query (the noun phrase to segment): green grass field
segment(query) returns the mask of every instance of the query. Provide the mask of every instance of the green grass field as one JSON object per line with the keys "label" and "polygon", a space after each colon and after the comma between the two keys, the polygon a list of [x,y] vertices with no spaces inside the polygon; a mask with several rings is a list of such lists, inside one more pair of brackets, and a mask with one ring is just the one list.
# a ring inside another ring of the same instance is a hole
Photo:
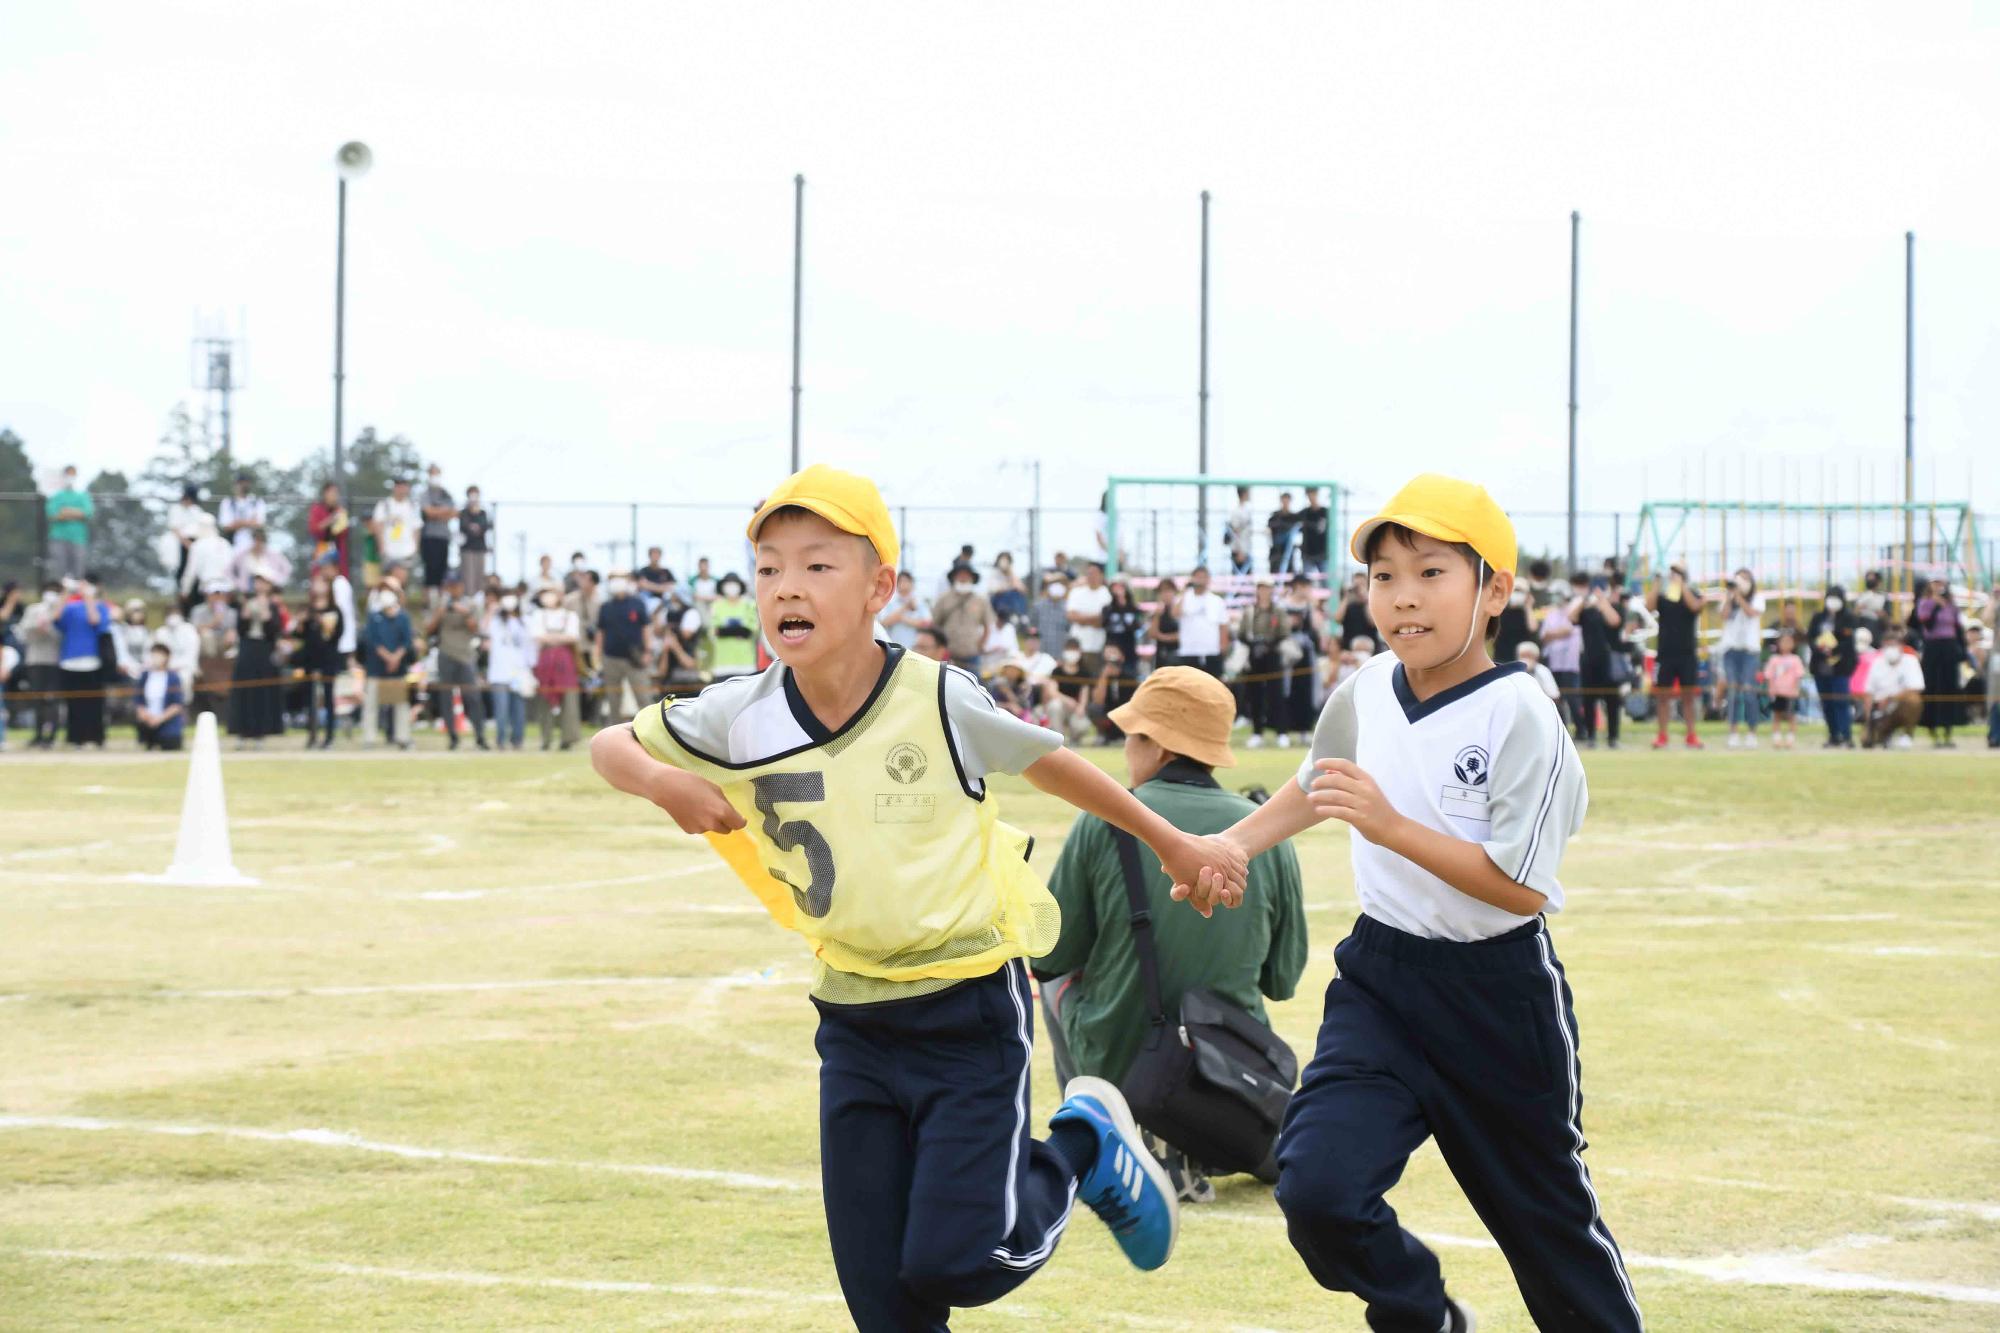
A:
{"label": "green grass field", "polygon": [[[174,890],[128,879],[166,866],[186,762],[128,754],[0,760],[0,1271],[0,1325],[10,1329],[843,1328],[818,1198],[813,1027],[801,942],[771,926],[704,847],[648,807],[600,788],[580,755],[301,758],[287,753],[225,759],[238,862],[260,887]],[[1987,754],[1651,753],[1590,753],[1593,807],[1563,869],[1572,904],[1554,930],[1579,998],[1592,1169],[1654,1329],[1964,1329],[2000,1327],[2000,762]],[[963,1328],[1361,1328],[1359,1303],[1317,1289],[1289,1247],[1268,1192],[1236,1179],[1213,1205],[1187,1209],[1177,1257],[1157,1276],[1131,1271],[1096,1220],[1080,1216],[1049,1266],[1007,1302],[954,1319]],[[1408,1224],[1437,1242],[1451,1282],[1497,1331],[1529,1327],[1505,1266],[1428,1147],[1393,1198]],[[1344,829],[1302,838],[1314,956],[1298,1000],[1276,1008],[1276,1024],[1307,1053],[1336,944],[1355,911]],[[1004,781],[1008,817],[1040,836],[1044,870],[1068,821],[1053,801]],[[1249,753],[1231,785],[1278,782],[1297,752]],[[1042,1116],[1056,1099],[1045,1055],[1033,1091]]]}

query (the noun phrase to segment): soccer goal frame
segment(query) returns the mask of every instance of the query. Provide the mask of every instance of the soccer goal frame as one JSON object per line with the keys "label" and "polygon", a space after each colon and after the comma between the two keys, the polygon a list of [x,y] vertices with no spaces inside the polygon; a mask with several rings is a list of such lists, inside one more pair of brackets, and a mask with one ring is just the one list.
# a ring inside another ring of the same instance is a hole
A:
{"label": "soccer goal frame", "polygon": [[[1713,522],[1721,539],[1712,549],[1718,569],[1688,571],[1696,577],[1725,576],[1729,565],[1751,568],[1762,581],[1770,570],[1757,568],[1761,555],[1775,546],[1785,560],[1780,575],[1819,575],[1809,581],[1816,585],[1841,575],[1880,570],[1891,573],[1891,591],[1912,591],[1921,570],[1959,571],[1972,586],[1989,587],[1994,572],[1979,541],[1973,505],[1962,501],[1814,503],[1766,501],[1717,502],[1693,500],[1662,500],[1643,503],[1627,554],[1629,571],[1643,578],[1664,569],[1678,553],[1691,519],[1697,522],[1705,554],[1712,550],[1706,537]],[[1852,539],[1845,548],[1835,542],[1836,525],[1849,525]],[[1775,542],[1765,540],[1766,521],[1778,529]],[[1835,553],[1850,549],[1852,557],[1843,563]],[[1800,558],[1805,551],[1817,554],[1815,559]],[[1737,539],[1729,539],[1732,519]]]}
{"label": "soccer goal frame", "polygon": [[[1235,488],[1290,489],[1320,488],[1326,492],[1325,504],[1331,515],[1334,537],[1346,531],[1343,512],[1347,492],[1337,481],[1325,478],[1220,477],[1211,475],[1135,475],[1107,477],[1105,496],[1105,560],[1107,575],[1116,577],[1121,571],[1119,528],[1119,492],[1121,487],[1160,486],[1197,488],[1198,503],[1208,487],[1223,487],[1233,492]],[[1205,530],[1199,534],[1199,563],[1205,565],[1209,556],[1208,545],[1213,532]],[[1200,521],[1205,528],[1209,526],[1207,510],[1198,506],[1203,517]],[[1226,515],[1230,506],[1224,506],[1222,513]]]}

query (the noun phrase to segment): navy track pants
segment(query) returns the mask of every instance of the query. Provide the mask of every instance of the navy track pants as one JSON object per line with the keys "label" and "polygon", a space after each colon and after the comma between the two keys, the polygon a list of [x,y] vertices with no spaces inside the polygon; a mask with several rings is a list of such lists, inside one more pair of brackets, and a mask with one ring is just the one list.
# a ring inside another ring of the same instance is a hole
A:
{"label": "navy track pants", "polygon": [[1321,1286],[1361,1296],[1371,1328],[1383,1333],[1437,1333],[1446,1315],[1439,1260],[1399,1222],[1384,1198],[1424,1139],[1435,1137],[1447,1165],[1506,1257],[1535,1325],[1543,1331],[1640,1329],[1644,1326],[1622,1257],[1603,1219],[1582,1152],[1579,1040],[1568,983],[1541,919],[1489,941],[1463,943],[1415,937],[1363,915],[1336,951],[1338,977],[1329,985],[1316,1050],[1286,1117],[1280,1138],[1278,1198],[1294,1245]]}
{"label": "navy track pants", "polygon": [[824,1206],[836,1270],[851,1316],[862,1333],[946,1329],[950,1308],[985,1304],[1003,1297],[1039,1269],[1052,1254],[1070,1215],[1078,1178],[1051,1147],[1029,1136],[1028,1119],[1033,1005],[1026,968],[1018,959],[992,974],[919,999],[868,1006],[818,1005],[821,1017],[815,1043],[821,1057],[821,1148]]}

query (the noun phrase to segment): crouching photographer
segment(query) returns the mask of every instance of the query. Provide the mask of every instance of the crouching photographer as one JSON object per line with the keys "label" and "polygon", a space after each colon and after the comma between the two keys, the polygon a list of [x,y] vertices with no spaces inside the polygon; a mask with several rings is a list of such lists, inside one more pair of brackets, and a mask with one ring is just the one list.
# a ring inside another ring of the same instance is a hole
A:
{"label": "crouching photographer", "polygon": [[[1270,1030],[1262,999],[1290,999],[1306,962],[1308,945],[1298,859],[1288,842],[1252,860],[1242,908],[1206,920],[1170,898],[1171,880],[1133,842],[1093,815],[1078,815],[1049,882],[1062,911],[1063,930],[1055,949],[1034,963],[1059,1085],[1082,1073],[1118,1084],[1184,1200],[1203,1201],[1214,1197],[1208,1175],[1244,1172],[1275,1179],[1270,1150],[1297,1073],[1296,1059]],[[1123,733],[1130,783],[1138,799],[1180,830],[1195,834],[1220,832],[1253,810],[1252,802],[1219,786],[1212,770],[1236,764],[1228,742],[1236,705],[1229,687],[1193,667],[1156,670],[1109,718]]]}

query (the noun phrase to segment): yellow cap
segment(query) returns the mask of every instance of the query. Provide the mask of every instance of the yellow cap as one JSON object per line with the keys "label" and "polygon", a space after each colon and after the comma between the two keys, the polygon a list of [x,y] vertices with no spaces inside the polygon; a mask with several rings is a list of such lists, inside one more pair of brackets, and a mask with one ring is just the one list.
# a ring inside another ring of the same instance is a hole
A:
{"label": "yellow cap", "polygon": [[867,538],[884,564],[896,567],[901,552],[895,525],[875,484],[866,478],[822,464],[814,464],[787,478],[766,497],[747,527],[747,537],[754,543],[763,520],[780,507],[796,506],[817,514],[842,531]]}
{"label": "yellow cap", "polygon": [[1490,569],[1517,573],[1518,554],[1516,534],[1510,519],[1482,486],[1437,474],[1422,474],[1404,485],[1379,512],[1356,527],[1349,546],[1354,559],[1366,563],[1364,554],[1369,536],[1382,524],[1397,524],[1441,541],[1468,544],[1483,558]]}

